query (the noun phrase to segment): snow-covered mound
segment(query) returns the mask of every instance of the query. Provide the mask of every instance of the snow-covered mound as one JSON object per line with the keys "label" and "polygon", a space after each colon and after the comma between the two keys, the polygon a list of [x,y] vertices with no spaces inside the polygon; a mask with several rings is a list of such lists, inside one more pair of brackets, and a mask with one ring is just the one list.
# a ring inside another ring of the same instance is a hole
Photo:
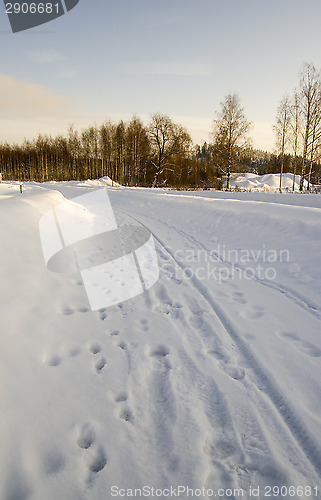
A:
{"label": "snow-covered mound", "polygon": [[[279,189],[280,178],[280,174],[271,174],[259,175],[251,173],[231,173],[230,185],[233,190],[239,188],[243,190],[260,191],[275,191]],[[291,191],[293,184],[293,174],[289,173],[284,173],[282,177],[282,189]],[[294,190],[299,192],[300,180],[300,176],[296,174],[295,179],[295,183]],[[304,186],[308,186],[306,180]]]}
{"label": "snow-covered mound", "polygon": [[97,180],[88,180],[83,182],[83,184],[91,187],[95,187],[99,188],[106,187],[120,187],[121,185],[114,181],[110,178],[106,176],[102,177]]}
{"label": "snow-covered mound", "polygon": [[[108,176],[104,176],[104,177],[97,179],[93,179],[95,180],[90,179],[83,181],[69,181],[59,182],[60,185],[76,186],[83,187],[89,187],[93,188],[94,187],[98,188],[107,187],[105,188],[112,187],[121,187],[121,185],[114,181],[110,178]],[[51,182],[47,182],[43,183],[45,186],[58,184],[57,183],[56,181],[49,181]]]}
{"label": "snow-covered mound", "polygon": [[[0,500],[98,500],[116,498],[235,498],[321,498],[321,269],[321,210],[318,196],[282,195],[270,193],[237,193],[208,191],[194,193],[128,188],[107,189],[118,226],[134,224],[150,230],[154,236],[160,269],[160,280],[147,291],[128,301],[92,312],[80,273],[71,269],[64,273],[48,271],[42,253],[39,224],[43,214],[69,199],[100,189],[104,180],[81,183],[26,183],[22,195],[16,183],[0,184],[0,438]],[[125,268],[121,281],[123,286],[130,286]],[[311,199],[312,207],[299,206]],[[94,250],[101,251],[101,241]]]}

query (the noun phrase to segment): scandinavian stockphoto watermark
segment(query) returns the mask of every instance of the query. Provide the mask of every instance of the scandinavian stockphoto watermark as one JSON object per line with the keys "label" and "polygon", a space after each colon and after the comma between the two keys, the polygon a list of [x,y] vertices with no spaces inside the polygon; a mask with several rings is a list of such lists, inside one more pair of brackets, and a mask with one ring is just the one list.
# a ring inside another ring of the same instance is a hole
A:
{"label": "scandinavian stockphoto watermark", "polygon": [[40,219],[39,226],[41,242],[45,263],[50,271],[63,273],[80,272],[92,311],[102,309],[140,295],[156,283],[159,277],[159,269],[154,240],[150,232],[143,226],[122,225],[118,226],[106,189],[100,189],[63,202],[48,212]]}
{"label": "scandinavian stockphoto watermark", "polygon": [[[263,244],[260,248],[252,249],[230,249],[224,244],[222,245],[218,244],[215,248],[210,250],[189,248],[183,249],[173,249],[169,247],[165,247],[166,253],[163,254],[163,264],[161,270],[165,274],[171,279],[179,279],[182,277],[189,280],[210,281],[215,281],[222,283],[229,279],[238,280],[250,280],[255,279],[263,281],[272,281],[276,279],[277,275],[277,264],[290,263],[291,259],[289,250],[285,249],[272,249]],[[177,264],[173,267],[173,261]]]}
{"label": "scandinavian stockphoto watermark", "polygon": [[79,2],[79,0],[14,0],[12,1],[4,0],[5,10],[8,16],[11,27],[13,33],[24,31],[52,21],[55,19],[60,17],[75,7]]}

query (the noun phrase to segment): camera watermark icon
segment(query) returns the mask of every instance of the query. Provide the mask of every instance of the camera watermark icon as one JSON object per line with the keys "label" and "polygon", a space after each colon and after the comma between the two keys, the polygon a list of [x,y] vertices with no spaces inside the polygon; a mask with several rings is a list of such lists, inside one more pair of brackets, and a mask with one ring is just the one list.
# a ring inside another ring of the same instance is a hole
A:
{"label": "camera watermark icon", "polygon": [[12,31],[14,33],[36,27],[60,17],[75,7],[79,2],[79,0],[12,0],[14,1],[3,0],[5,5],[6,13],[8,16]]}
{"label": "camera watermark icon", "polygon": [[154,285],[159,277],[159,269],[154,240],[151,234],[145,227],[126,225],[118,227],[106,189],[102,189],[65,201],[48,212],[40,219],[39,226],[42,249],[46,265],[53,272],[80,272],[92,312],[124,301],[139,295]]}

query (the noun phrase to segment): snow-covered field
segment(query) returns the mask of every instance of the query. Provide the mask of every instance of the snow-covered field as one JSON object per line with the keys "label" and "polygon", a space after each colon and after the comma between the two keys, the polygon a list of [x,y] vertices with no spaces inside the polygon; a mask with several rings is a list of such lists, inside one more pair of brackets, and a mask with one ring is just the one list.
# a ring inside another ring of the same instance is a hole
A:
{"label": "snow-covered field", "polygon": [[66,200],[108,185],[105,181],[26,184],[22,195],[16,182],[0,184],[1,256],[0,445],[0,500],[101,500],[115,498],[321,498],[321,195],[257,193],[181,192],[107,186],[117,225],[130,224],[147,227],[155,238],[161,278],[150,290],[130,300],[92,313],[79,273],[54,274],[45,267],[39,235],[39,220],[47,211]]}

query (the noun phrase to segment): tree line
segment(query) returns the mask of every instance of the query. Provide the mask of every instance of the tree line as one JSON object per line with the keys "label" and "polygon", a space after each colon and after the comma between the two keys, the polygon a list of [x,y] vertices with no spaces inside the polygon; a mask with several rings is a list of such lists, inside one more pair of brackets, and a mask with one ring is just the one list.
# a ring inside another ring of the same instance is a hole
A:
{"label": "tree line", "polygon": [[[0,143],[0,169],[3,179],[25,181],[60,181],[93,179],[108,176],[116,182],[127,186],[166,186],[178,188],[222,188],[225,171],[224,161],[219,161],[222,150],[217,143],[205,143],[201,146],[192,144],[191,135],[180,125],[175,123],[166,115],[155,114],[148,125],[144,125],[140,118],[134,115],[129,122],[122,121],[115,123],[108,121],[99,126],[91,126],[79,132],[71,126],[66,135],[49,136],[40,134],[35,140],[26,140],[21,144]],[[248,149],[237,148],[237,152],[232,155],[233,162],[230,166],[231,171],[246,171],[248,167],[256,169],[260,163],[261,169],[269,170],[269,165],[273,163],[269,155],[262,152],[256,152],[249,147]]]}
{"label": "tree line", "polygon": [[276,150],[272,153],[253,149],[250,134],[252,124],[246,117],[238,94],[228,94],[221,103],[213,123],[212,142],[193,146],[190,134],[183,126],[174,122],[169,116],[157,113],[152,115],[147,126],[135,114],[129,122],[122,121],[115,123],[108,121],[99,126],[95,125],[79,131],[71,125],[66,135],[49,136],[40,134],[35,140],[26,140],[21,144],[0,143],[0,169],[3,179],[25,181],[33,180],[39,182],[95,179],[106,176],[123,185],[134,186],[165,186],[177,188],[230,188],[231,172],[251,172],[259,174],[280,173],[280,192],[282,188],[282,176],[284,172],[292,172],[294,190],[294,175],[300,174],[300,189],[303,190],[306,179],[308,191],[312,183],[321,184],[321,73],[311,64],[305,63],[301,71],[299,87],[294,91],[292,96],[285,95],[278,108],[274,130],[276,134]]}
{"label": "tree line", "polygon": [[93,179],[106,176],[123,185],[134,186],[150,186],[199,187],[216,186],[219,173],[210,165],[199,160],[189,134],[183,126],[175,123],[166,115],[153,114],[148,125],[144,125],[139,117],[135,116],[128,122],[121,121],[117,123],[107,121],[100,126],[91,126],[79,132],[71,126],[65,136],[59,135],[55,137],[40,134],[35,140],[26,140],[21,144],[0,143],[0,167],[3,179],[25,181],[32,180],[40,182],[55,180],[60,181]]}

